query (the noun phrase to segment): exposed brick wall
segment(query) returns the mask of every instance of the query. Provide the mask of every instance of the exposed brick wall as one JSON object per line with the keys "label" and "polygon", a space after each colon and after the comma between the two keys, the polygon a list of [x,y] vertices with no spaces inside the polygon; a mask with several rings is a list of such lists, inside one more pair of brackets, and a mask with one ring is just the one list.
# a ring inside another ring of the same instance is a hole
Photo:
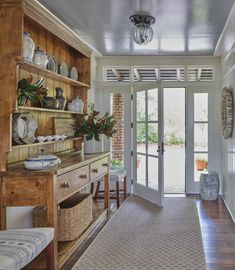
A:
{"label": "exposed brick wall", "polygon": [[114,115],[117,122],[116,126],[114,127],[117,129],[117,133],[113,136],[112,141],[112,159],[124,160],[124,96],[125,95],[117,93],[119,94],[113,94],[112,97],[112,112]]}

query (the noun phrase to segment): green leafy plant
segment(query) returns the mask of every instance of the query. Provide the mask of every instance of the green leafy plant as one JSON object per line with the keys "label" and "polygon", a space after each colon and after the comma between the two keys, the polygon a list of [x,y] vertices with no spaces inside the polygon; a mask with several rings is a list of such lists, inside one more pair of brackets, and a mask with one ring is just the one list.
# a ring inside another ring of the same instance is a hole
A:
{"label": "green leafy plant", "polygon": [[85,115],[84,116],[80,123],[75,132],[75,136],[86,136],[86,140],[90,140],[94,138],[95,140],[100,141],[100,137],[99,135],[103,134],[107,136],[108,138],[113,136],[117,131],[114,127],[116,123],[116,120],[115,120],[113,115],[109,115],[107,112],[103,117],[99,117],[99,112],[98,112],[94,110],[90,113]]}
{"label": "green leafy plant", "polygon": [[[42,105],[46,103],[44,96],[46,95],[45,90],[47,89],[42,87],[45,80],[43,77],[34,84],[32,84],[33,77],[32,74],[29,78],[25,79],[26,78],[21,79],[18,83],[18,89],[19,93],[17,101],[18,101],[18,105],[23,106],[29,99],[32,103],[36,103],[35,104],[39,103]],[[43,91],[41,90],[44,89]]]}
{"label": "green leafy plant", "polygon": [[111,162],[111,168],[123,168],[124,166],[124,164],[122,160],[114,159],[112,159]]}
{"label": "green leafy plant", "polygon": [[184,143],[184,141],[181,137],[177,137],[176,134],[172,133],[171,134],[170,132],[169,137],[167,141],[167,144],[174,145],[179,145]]}
{"label": "green leafy plant", "polygon": [[[148,128],[148,142],[151,144],[157,143],[158,141],[158,137],[157,130],[155,126],[150,125]],[[141,124],[137,126],[137,132],[136,134],[137,138],[137,142],[140,143],[145,143],[146,133],[146,129],[144,124]]]}

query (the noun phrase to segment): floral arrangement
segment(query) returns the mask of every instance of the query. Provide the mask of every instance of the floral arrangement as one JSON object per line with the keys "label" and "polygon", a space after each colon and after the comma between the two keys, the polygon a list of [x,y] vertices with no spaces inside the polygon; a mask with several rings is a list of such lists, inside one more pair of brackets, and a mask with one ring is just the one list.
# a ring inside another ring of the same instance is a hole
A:
{"label": "floral arrangement", "polygon": [[114,127],[116,123],[116,120],[115,120],[113,115],[109,115],[109,113],[105,113],[104,117],[99,117],[100,112],[94,110],[88,114],[85,114],[75,132],[75,136],[85,136],[86,140],[90,140],[94,138],[96,141],[100,141],[100,135],[103,134],[107,136],[108,138],[113,136],[117,131]]}

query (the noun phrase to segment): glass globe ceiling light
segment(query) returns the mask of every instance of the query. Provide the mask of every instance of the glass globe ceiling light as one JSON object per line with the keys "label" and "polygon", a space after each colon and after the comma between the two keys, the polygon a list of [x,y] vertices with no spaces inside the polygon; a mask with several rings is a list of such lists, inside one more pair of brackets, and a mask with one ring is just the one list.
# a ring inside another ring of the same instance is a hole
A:
{"label": "glass globe ceiling light", "polygon": [[133,39],[137,44],[141,45],[145,45],[152,41],[153,35],[153,31],[150,25],[155,23],[155,21],[156,21],[154,17],[149,15],[133,15],[129,17],[130,21],[135,25],[133,33]]}

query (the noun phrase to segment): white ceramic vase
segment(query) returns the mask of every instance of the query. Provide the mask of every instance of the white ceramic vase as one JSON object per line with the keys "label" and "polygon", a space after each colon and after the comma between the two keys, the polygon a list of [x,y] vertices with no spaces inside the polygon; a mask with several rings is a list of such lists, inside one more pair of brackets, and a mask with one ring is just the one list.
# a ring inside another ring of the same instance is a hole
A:
{"label": "white ceramic vase", "polygon": [[100,141],[96,141],[94,138],[91,140],[86,140],[86,138],[84,138],[84,154],[88,154],[102,152],[103,150],[103,137],[101,134],[100,139]]}
{"label": "white ceramic vase", "polygon": [[26,32],[24,32],[23,39],[23,55],[24,61],[31,62],[32,62],[34,53],[35,45],[31,37],[30,38],[30,34]]}

